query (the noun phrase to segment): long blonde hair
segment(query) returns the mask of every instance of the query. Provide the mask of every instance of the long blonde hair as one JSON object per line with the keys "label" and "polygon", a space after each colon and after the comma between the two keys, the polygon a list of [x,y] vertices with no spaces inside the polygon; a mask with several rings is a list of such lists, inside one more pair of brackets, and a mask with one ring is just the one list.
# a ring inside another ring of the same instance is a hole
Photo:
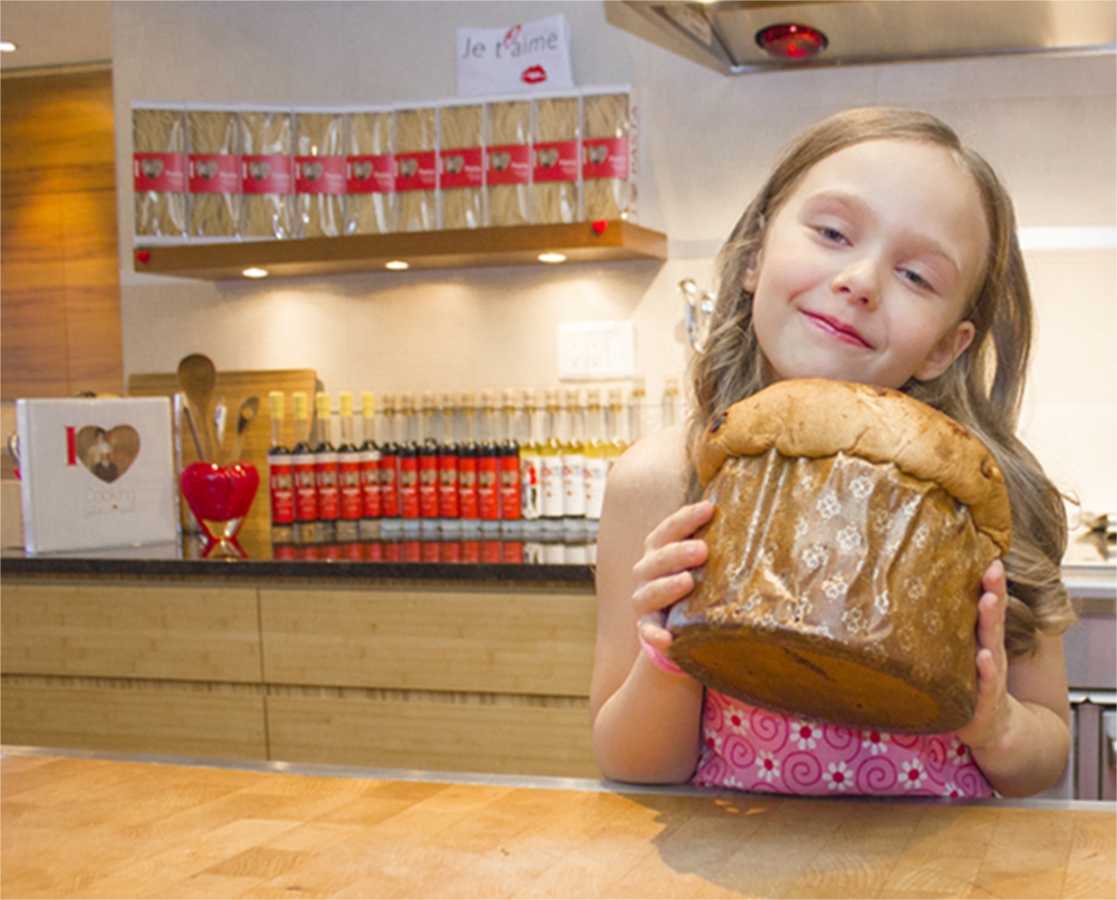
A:
{"label": "long blonde hair", "polygon": [[[1009,581],[1009,607],[1006,619],[1006,647],[1013,658],[1036,650],[1038,631],[1058,635],[1076,620],[1061,579],[1061,562],[1067,544],[1066,520],[1062,497],[1015,434],[1032,340],[1033,305],[1017,236],[1012,201],[989,164],[962,143],[952,128],[929,114],[905,109],[871,107],[843,111],[811,127],[785,149],[767,181],[733,229],[718,258],[719,289],[704,352],[693,359],[691,370],[695,404],[690,423],[690,441],[696,442],[714,415],[763,388],[763,357],[752,322],[752,294],[743,288],[746,272],[761,250],[766,226],[806,174],[819,161],[846,147],[871,140],[900,139],[934,144],[949,150],[969,171],[979,189],[991,240],[983,280],[970,300],[964,317],[973,323],[976,332],[969,348],[938,378],[924,382],[912,379],[900,389],[963,423],[987,444],[1005,473],[1012,511],[1013,543],[1004,561]],[[692,473],[691,495],[701,491]]]}

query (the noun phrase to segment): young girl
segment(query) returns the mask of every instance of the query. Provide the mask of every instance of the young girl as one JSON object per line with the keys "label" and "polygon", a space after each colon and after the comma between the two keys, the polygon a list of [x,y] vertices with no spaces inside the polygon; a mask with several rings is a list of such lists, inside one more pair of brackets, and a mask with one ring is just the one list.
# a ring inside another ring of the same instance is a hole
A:
{"label": "young girl", "polygon": [[[782,792],[1025,796],[1049,788],[1062,773],[1069,751],[1069,708],[1061,634],[1075,619],[1059,577],[1067,530],[1061,497],[1014,434],[1031,338],[1031,303],[1010,200],[987,163],[962,145],[952,130],[932,116],[895,108],[849,110],[817,124],[791,145],[736,226],[720,255],[720,288],[706,349],[693,365],[694,412],[687,424],[652,434],[622,455],[609,478],[598,538],[598,632],[590,703],[595,751],[606,778],[639,783],[681,783]],[[977,625],[978,694],[975,715],[957,734],[926,736],[889,735],[791,719],[729,699],[678,671],[663,653],[672,637],[663,627],[665,610],[693,590],[692,568],[703,564],[708,548],[694,534],[714,513],[695,478],[690,449],[715,414],[776,380],[821,376],[900,389],[967,425],[993,451],[1008,481],[1014,530],[1011,551],[985,571]]]}

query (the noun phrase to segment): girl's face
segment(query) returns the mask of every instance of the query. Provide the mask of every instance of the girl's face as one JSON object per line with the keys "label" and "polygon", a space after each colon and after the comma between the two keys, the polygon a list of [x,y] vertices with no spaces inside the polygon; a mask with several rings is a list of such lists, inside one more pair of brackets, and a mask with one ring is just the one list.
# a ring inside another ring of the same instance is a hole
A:
{"label": "girl's face", "polygon": [[766,364],[766,380],[823,377],[897,388],[913,377],[926,381],[942,374],[971,343],[975,327],[961,318],[981,276],[990,237],[975,180],[948,150],[933,144],[889,138],[852,145],[821,160],[808,171],[768,225],[761,250],[745,278],[744,288],[753,293],[753,321]]}

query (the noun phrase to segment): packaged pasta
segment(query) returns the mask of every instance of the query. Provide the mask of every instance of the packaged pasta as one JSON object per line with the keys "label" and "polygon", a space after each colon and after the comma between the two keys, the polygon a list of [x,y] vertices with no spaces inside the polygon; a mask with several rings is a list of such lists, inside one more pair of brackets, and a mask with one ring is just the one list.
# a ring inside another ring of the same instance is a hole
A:
{"label": "packaged pasta", "polygon": [[483,120],[484,106],[480,103],[446,103],[441,105],[439,115],[439,193],[441,204],[441,228],[446,229],[480,228],[483,224],[483,174]]}
{"label": "packaged pasta", "polygon": [[533,148],[532,191],[534,224],[575,222],[579,217],[578,185],[579,177],[579,96],[538,96],[533,99],[532,128]]}
{"label": "packaged pasta", "polygon": [[631,97],[628,88],[602,88],[582,91],[582,192],[583,218],[590,220],[631,219],[635,204],[634,168],[631,153],[635,148]]}
{"label": "packaged pasta", "polygon": [[436,166],[438,109],[433,106],[419,107],[395,107],[395,163],[398,210],[398,230],[402,232],[437,230],[437,170]]}
{"label": "packaged pasta", "polygon": [[346,218],[345,234],[379,234],[392,232],[396,229],[393,142],[393,114],[391,108],[350,110],[346,115],[347,191],[345,208]]}
{"label": "packaged pasta", "polygon": [[485,183],[487,224],[491,226],[511,226],[531,223],[531,100],[518,98],[505,100],[494,98],[486,104],[485,127]]}
{"label": "packaged pasta", "polygon": [[343,110],[320,108],[295,110],[295,186],[298,235],[303,238],[340,236],[343,232],[345,220],[344,210],[346,187],[346,161],[344,141],[345,116]]}
{"label": "packaged pasta", "polygon": [[187,196],[186,178],[185,110],[183,105],[133,103],[132,108],[134,199],[135,203],[135,234],[138,239],[182,239],[185,233]]}
{"label": "packaged pasta", "polygon": [[191,239],[231,239],[236,237],[240,213],[241,179],[239,148],[239,125],[237,111],[226,108],[211,108],[189,104],[186,113],[186,128],[188,159],[188,185],[190,196],[187,233]]}
{"label": "packaged pasta", "polygon": [[293,161],[293,113],[288,109],[252,107],[240,110],[242,198],[239,234],[242,238],[289,238],[295,235]]}

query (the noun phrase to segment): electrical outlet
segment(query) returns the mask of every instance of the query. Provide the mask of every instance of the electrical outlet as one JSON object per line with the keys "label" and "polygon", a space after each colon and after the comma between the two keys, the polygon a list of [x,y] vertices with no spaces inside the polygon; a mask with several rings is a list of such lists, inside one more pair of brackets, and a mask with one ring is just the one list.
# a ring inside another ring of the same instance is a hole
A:
{"label": "electrical outlet", "polygon": [[560,380],[602,380],[628,378],[635,373],[635,329],[631,322],[602,321],[559,324],[558,329],[558,369]]}

